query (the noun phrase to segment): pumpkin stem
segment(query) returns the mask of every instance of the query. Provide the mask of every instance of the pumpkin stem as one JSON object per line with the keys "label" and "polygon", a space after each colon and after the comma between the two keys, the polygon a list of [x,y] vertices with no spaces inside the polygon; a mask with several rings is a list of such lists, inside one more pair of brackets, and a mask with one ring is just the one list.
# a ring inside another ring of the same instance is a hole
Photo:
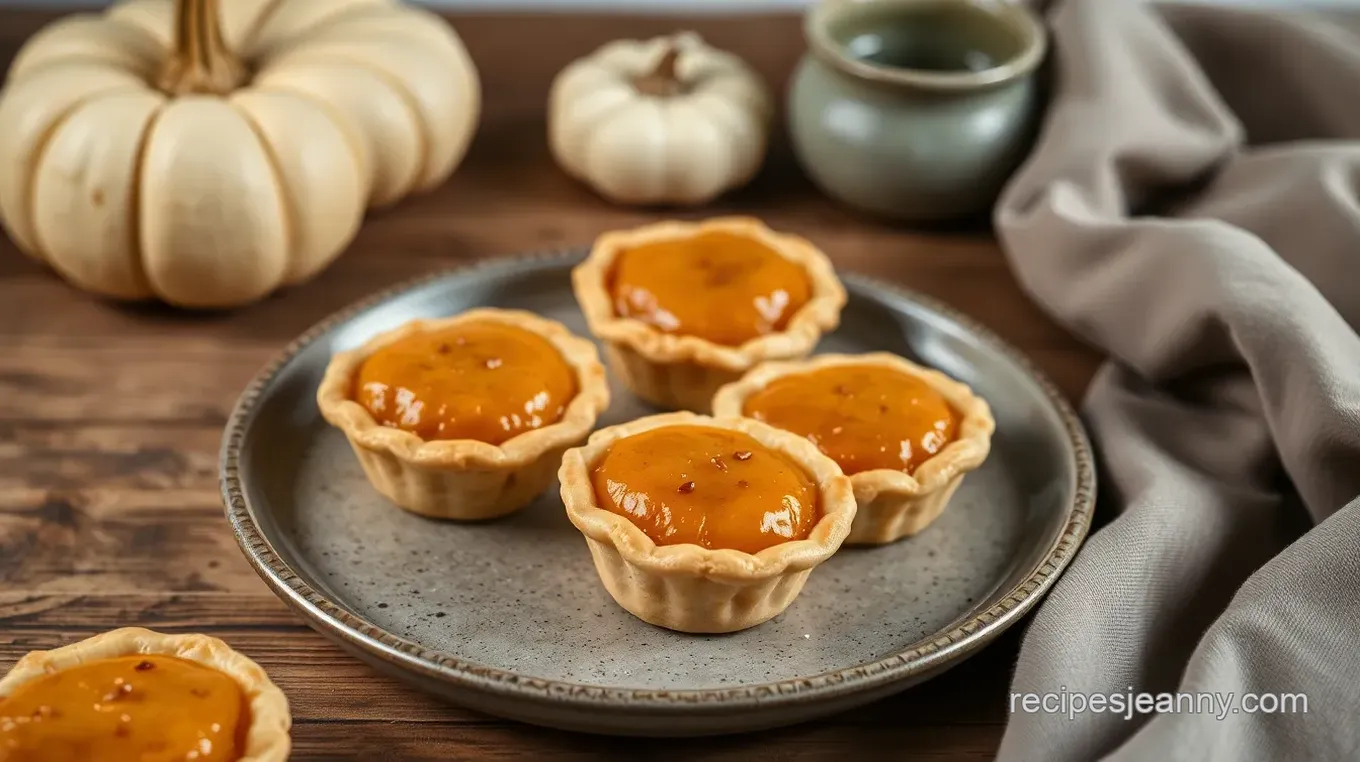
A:
{"label": "pumpkin stem", "polygon": [[243,68],[227,49],[220,31],[219,0],[175,0],[174,48],[163,69],[160,84],[163,90],[178,95],[195,93],[224,94],[236,88],[243,79]]}
{"label": "pumpkin stem", "polygon": [[678,94],[684,89],[676,73],[676,66],[680,52],[679,47],[675,42],[670,42],[655,68],[649,73],[636,77],[633,82],[634,87],[642,94],[659,97],[668,97]]}

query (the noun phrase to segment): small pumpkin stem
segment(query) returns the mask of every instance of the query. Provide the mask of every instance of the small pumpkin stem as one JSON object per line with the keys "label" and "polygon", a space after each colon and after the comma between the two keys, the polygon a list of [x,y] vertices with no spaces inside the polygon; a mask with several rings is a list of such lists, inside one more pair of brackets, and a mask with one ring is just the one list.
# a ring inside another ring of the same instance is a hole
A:
{"label": "small pumpkin stem", "polygon": [[661,97],[669,97],[679,93],[683,90],[683,86],[676,74],[676,66],[680,52],[678,45],[671,41],[655,68],[650,72],[635,78],[633,84],[638,91],[646,95]]}
{"label": "small pumpkin stem", "polygon": [[224,94],[236,88],[244,78],[242,66],[227,49],[220,31],[219,0],[175,0],[174,48],[163,69],[160,83],[161,89],[176,95],[195,93]]}

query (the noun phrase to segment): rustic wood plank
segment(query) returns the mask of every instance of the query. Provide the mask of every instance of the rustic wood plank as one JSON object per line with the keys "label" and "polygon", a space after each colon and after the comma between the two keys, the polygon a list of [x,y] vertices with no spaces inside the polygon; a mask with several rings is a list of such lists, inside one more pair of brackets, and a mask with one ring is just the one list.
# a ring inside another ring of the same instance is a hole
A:
{"label": "rustic wood plank", "polygon": [[93,591],[103,592],[259,591],[261,583],[244,562],[224,518],[218,494],[202,487],[190,490],[131,490],[94,487],[75,491],[33,489],[0,491],[0,580],[8,591],[39,594],[77,594]]}
{"label": "rustic wood plank", "polygon": [[84,422],[76,428],[60,421],[31,419],[0,422],[0,463],[22,463],[22,468],[0,470],[0,494],[21,488],[45,490],[76,490],[95,483],[104,489],[150,490],[167,489],[201,489],[212,486],[218,478],[217,450],[222,436],[219,423],[192,420],[174,425],[136,421],[130,424]]}
{"label": "rustic wood plank", "polygon": [[121,593],[107,592],[86,592],[66,594],[47,594],[11,591],[0,592],[0,630],[12,634],[21,631],[46,633],[43,637],[63,637],[65,632],[96,631],[114,620],[126,626],[140,626],[169,631],[179,631],[200,627],[207,620],[220,632],[243,629],[309,632],[289,607],[262,587],[256,587],[247,592]]}
{"label": "rustic wood plank", "polygon": [[15,421],[115,422],[126,421],[191,421],[222,426],[238,393],[275,352],[275,347],[240,347],[221,342],[216,349],[167,346],[168,351],[145,343],[140,345],[129,341],[75,343],[59,342],[20,345],[5,352],[0,360],[0,420]]}
{"label": "rustic wood plank", "polygon": [[680,760],[819,760],[844,758],[853,749],[854,758],[962,762],[992,760],[1000,737],[997,728],[919,725],[853,727],[833,725],[810,726],[718,739],[669,739],[664,741],[624,739],[596,739],[539,728],[514,729],[498,725],[445,727],[399,723],[347,723],[344,735],[338,737],[333,725],[307,723],[294,728],[295,757],[323,760],[401,759],[405,762],[443,762],[447,760],[493,760],[542,759],[563,760],[638,759],[639,750],[646,749],[647,760]]}

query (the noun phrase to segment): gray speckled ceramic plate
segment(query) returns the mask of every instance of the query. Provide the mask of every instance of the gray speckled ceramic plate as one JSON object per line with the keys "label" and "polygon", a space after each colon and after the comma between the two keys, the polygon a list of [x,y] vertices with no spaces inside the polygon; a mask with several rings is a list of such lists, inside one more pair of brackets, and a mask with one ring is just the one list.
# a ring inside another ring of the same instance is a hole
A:
{"label": "gray speckled ceramic plate", "polygon": [[[751,630],[724,636],[688,636],[648,626],[614,604],[599,582],[581,535],[569,524],[555,489],[507,520],[475,525],[440,523],[402,512],[371,490],[342,435],[324,424],[314,402],[315,389],[331,354],[412,318],[442,316],[480,305],[525,308],[558,320],[585,336],[586,329],[569,287],[568,271],[582,252],[491,262],[426,279],[375,297],[326,320],[287,348],[246,390],[228,424],[222,456],[222,485],[229,519],[247,556],[268,584],[312,625],[363,660],[469,707],[529,722],[592,732],[653,735],[712,734],[783,725],[842,710],[907,687],[960,661],[1017,620],[1057,578],[1086,534],[1095,490],[1089,447],[1077,419],[1055,390],[1014,351],[969,319],[915,295],[845,274],[850,296],[839,330],[822,341],[819,351],[893,351],[940,369],[970,384],[991,403],[998,423],[991,457],[964,484],[941,519],[915,538],[877,549],[845,549],[813,572],[803,593],[784,614]],[[652,412],[619,387],[601,427]]]}

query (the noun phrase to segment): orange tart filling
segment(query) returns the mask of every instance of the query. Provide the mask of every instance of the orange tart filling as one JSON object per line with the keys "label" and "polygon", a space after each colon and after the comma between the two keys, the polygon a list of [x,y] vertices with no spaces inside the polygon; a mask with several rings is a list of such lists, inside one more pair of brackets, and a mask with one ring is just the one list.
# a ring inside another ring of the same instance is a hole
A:
{"label": "orange tart filling", "polygon": [[0,760],[7,762],[55,762],[62,759],[86,762],[181,762],[234,762],[241,757],[251,716],[244,692],[232,677],[195,662],[164,655],[134,655],[93,661],[46,675],[20,686],[11,696],[0,700]]}
{"label": "orange tart filling", "polygon": [[445,329],[407,336],[374,352],[359,368],[355,385],[357,401],[382,425],[409,431],[427,441],[469,439],[497,445],[517,435],[558,422],[578,390],[574,372],[550,341],[528,330],[495,321],[468,321]]}
{"label": "orange tart filling", "polygon": [[722,231],[712,231],[685,238],[653,242],[623,250],[616,259],[609,286],[617,315],[640,320],[665,333],[692,335],[720,345],[738,346],[754,338],[783,330],[792,316],[811,298],[811,281],[803,268],[764,244],[749,237]]}
{"label": "orange tart filling", "polygon": [[958,415],[944,398],[922,379],[890,368],[868,365],[860,366],[836,366],[778,378],[746,400],[742,414],[805,437],[841,466],[846,475],[877,469],[901,470],[909,474],[957,437]]}
{"label": "orange tart filling", "polygon": [[658,545],[694,544],[710,549],[732,549],[753,554],[780,543],[807,538],[820,516],[817,486],[797,463],[742,432],[705,426],[663,426],[615,442],[592,472],[592,482],[601,507],[628,518]]}

